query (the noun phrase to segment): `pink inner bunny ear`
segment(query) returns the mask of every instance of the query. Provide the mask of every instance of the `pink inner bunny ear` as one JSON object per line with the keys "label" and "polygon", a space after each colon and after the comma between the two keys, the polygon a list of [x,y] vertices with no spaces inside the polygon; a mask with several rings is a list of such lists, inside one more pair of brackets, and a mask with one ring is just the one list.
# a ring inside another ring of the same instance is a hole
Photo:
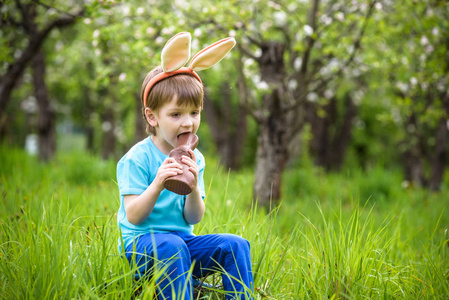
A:
{"label": "pink inner bunny ear", "polygon": [[161,55],[163,71],[168,73],[176,70],[184,66],[190,57],[190,47],[191,37],[190,33],[186,32],[181,32],[176,35],[169,40],[164,47]]}
{"label": "pink inner bunny ear", "polygon": [[205,48],[195,55],[190,64],[190,68],[196,71],[200,71],[211,67],[217,63],[235,46],[236,42],[234,38],[230,37],[219,41]]}

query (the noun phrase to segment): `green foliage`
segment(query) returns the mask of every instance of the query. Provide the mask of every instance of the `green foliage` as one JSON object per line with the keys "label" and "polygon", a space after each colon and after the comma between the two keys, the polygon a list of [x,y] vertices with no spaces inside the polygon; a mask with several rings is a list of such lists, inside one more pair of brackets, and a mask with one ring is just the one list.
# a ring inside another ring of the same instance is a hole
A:
{"label": "green foliage", "polygon": [[[251,206],[252,170],[244,170],[238,173],[224,173],[213,158],[208,158],[206,177],[207,192],[205,217],[195,228],[196,234],[229,232],[243,236],[250,241],[257,299],[354,298],[373,298],[434,299],[445,298],[448,293],[447,283],[449,255],[447,244],[448,202],[444,197],[411,187],[403,188],[399,177],[393,172],[379,168],[363,172],[358,170],[341,174],[326,174],[305,163],[287,172],[282,205],[270,214]],[[151,277],[147,283],[132,281],[134,271],[118,253],[117,244],[118,233],[115,216],[119,203],[113,162],[103,162],[84,154],[60,155],[55,162],[45,165],[20,151],[2,146],[0,150],[0,192],[2,203],[0,213],[0,264],[1,294],[3,299],[92,298],[111,299],[131,299],[133,293],[140,289],[142,298],[154,295],[155,281]],[[222,300],[219,292],[208,292],[207,296]],[[220,276],[210,276],[208,282],[220,283]],[[81,174],[94,172],[83,179]]]}

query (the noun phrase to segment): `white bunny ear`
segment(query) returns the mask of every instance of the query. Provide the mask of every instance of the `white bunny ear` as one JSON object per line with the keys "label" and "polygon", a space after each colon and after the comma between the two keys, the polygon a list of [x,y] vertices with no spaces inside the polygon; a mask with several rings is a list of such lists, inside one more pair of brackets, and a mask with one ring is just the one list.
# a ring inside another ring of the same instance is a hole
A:
{"label": "white bunny ear", "polygon": [[195,71],[200,71],[211,67],[217,63],[235,46],[236,42],[234,38],[230,37],[219,41],[205,48],[196,54],[192,60],[189,67]]}
{"label": "white bunny ear", "polygon": [[164,72],[172,72],[184,66],[190,57],[190,47],[191,37],[190,33],[186,32],[181,32],[174,36],[167,42],[162,51],[161,57],[162,61],[162,65]]}

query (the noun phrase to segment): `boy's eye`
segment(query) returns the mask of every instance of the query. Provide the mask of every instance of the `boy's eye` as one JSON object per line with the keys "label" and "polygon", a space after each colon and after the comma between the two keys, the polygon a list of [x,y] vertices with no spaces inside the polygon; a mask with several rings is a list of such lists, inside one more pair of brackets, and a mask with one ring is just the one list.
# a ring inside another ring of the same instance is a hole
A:
{"label": "boy's eye", "polygon": [[178,117],[181,115],[178,113],[172,113],[171,116],[174,117]]}
{"label": "boy's eye", "polygon": [[194,115],[198,115],[199,113],[199,111],[194,111],[190,114]]}

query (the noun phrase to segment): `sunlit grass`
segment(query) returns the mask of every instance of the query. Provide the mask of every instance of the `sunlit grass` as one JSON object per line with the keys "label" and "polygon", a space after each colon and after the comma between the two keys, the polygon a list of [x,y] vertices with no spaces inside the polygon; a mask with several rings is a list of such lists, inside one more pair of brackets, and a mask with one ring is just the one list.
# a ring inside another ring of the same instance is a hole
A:
{"label": "sunlit grass", "polygon": [[[195,228],[196,234],[229,232],[242,236],[250,241],[257,298],[271,299],[369,299],[390,298],[413,299],[445,299],[449,293],[449,276],[448,233],[449,221],[447,193],[431,194],[421,190],[402,188],[400,178],[395,172],[375,169],[371,172],[354,171],[350,174],[325,174],[311,167],[291,169],[285,174],[283,203],[269,214],[251,204],[252,170],[235,173],[222,172],[213,159],[208,159],[206,185],[208,189],[206,201],[207,210],[204,219]],[[105,162],[84,154],[62,155],[48,165],[43,165],[20,151],[0,147],[0,294],[2,299],[28,299],[81,298],[130,299],[134,296],[149,299],[156,293],[156,279],[162,272],[137,283],[133,280],[134,269],[119,255],[117,247],[118,232],[115,215],[119,204],[114,161]],[[225,299],[220,291],[202,292],[201,299]],[[220,285],[220,276],[210,276],[206,281],[214,285]]]}

